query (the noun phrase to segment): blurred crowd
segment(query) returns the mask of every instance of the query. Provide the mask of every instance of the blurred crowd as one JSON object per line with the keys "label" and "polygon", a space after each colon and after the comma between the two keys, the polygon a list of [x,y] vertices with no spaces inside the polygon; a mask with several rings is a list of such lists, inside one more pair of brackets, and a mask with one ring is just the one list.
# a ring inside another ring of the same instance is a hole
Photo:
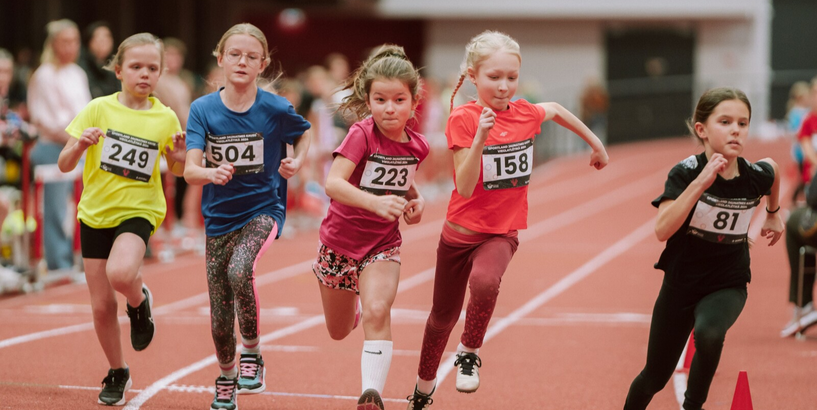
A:
{"label": "blurred crowd", "polygon": [[[26,172],[33,176],[33,167],[54,165],[68,138],[65,127],[91,99],[115,93],[122,87],[114,73],[103,68],[115,52],[116,40],[108,23],[99,20],[82,29],[71,21],[63,19],[49,23],[46,28],[47,36],[40,59],[32,49],[24,48],[12,52],[0,47],[0,187],[0,222],[13,218],[11,214],[25,206],[30,216],[35,204],[22,204],[22,175]],[[329,200],[322,187],[332,159],[331,153],[340,144],[354,120],[336,109],[348,92],[341,90],[352,70],[349,59],[342,54],[333,53],[325,56],[325,63],[294,73],[276,71],[274,63],[261,87],[286,97],[297,111],[311,123],[313,128],[309,161],[303,171],[289,181],[288,207],[295,225],[299,219],[316,227],[325,213]],[[446,193],[450,183],[451,159],[447,152],[444,131],[452,88],[433,78],[424,78],[422,101],[415,113],[412,127],[426,136],[432,146],[431,154],[417,176],[419,185],[427,187],[430,198]],[[166,67],[154,95],[175,111],[184,129],[192,100],[223,87],[224,75],[214,59],[204,72],[197,73],[185,68],[186,44],[177,38],[164,38]],[[43,207],[44,259],[48,272],[73,270],[76,262],[73,235],[75,217],[74,184],[70,182],[45,182],[43,196],[40,200]],[[189,250],[203,244],[203,222],[200,209],[201,187],[188,186],[183,179],[168,174],[165,179],[165,192],[168,198],[168,217],[161,232],[168,240]],[[0,243],[9,243],[19,230],[5,229]],[[5,265],[12,258],[7,245],[0,256]],[[23,170],[23,156],[30,157],[31,166]]]}

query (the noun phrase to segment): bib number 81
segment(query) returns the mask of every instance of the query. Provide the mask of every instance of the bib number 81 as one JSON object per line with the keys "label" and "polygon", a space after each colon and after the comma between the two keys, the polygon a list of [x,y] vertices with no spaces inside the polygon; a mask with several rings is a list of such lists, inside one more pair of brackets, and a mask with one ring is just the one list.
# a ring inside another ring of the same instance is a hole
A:
{"label": "bib number 81", "polygon": [[729,230],[734,230],[738,220],[740,214],[736,212],[731,214],[727,212],[718,212],[716,215],[716,219],[713,224],[714,228],[721,230],[725,229],[729,223],[729,219],[731,215],[732,221]]}

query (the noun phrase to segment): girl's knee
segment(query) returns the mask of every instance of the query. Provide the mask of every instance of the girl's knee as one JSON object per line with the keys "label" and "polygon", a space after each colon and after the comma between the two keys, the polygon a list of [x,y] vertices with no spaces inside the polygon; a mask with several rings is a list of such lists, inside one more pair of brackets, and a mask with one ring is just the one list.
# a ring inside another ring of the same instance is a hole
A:
{"label": "girl's knee", "polygon": [[107,298],[93,301],[92,306],[92,314],[95,320],[102,320],[108,318],[117,316],[118,307],[118,303],[115,297],[113,298]]}
{"label": "girl's knee", "polygon": [[472,277],[469,284],[472,298],[495,298],[499,293],[500,279],[486,276]]}
{"label": "girl's knee", "polygon": [[338,341],[342,340],[351,333],[352,326],[341,327],[327,323],[327,330],[331,339]]}
{"label": "girl's knee", "polygon": [[694,332],[694,337],[696,350],[707,351],[714,349],[721,349],[724,343],[726,331],[716,327],[703,327],[701,328],[696,328]]}
{"label": "girl's knee", "polygon": [[387,303],[383,301],[375,301],[369,303],[363,307],[362,320],[363,318],[364,323],[378,327],[385,325],[390,319],[391,306]]}

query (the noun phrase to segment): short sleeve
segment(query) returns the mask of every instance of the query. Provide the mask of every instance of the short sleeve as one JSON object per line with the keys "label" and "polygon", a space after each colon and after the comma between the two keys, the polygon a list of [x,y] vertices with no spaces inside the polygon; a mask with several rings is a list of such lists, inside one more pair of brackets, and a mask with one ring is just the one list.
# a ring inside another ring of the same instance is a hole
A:
{"label": "short sleeve", "polygon": [[98,105],[96,100],[84,107],[68,125],[65,130],[68,134],[77,139],[80,138],[85,129],[90,128],[95,126],[95,120]]}
{"label": "short sleeve", "polygon": [[287,104],[286,111],[280,114],[279,117],[280,124],[282,128],[280,135],[283,140],[290,145],[294,143],[295,139],[304,134],[307,130],[311,128],[311,124],[302,117],[301,115],[297,114],[294,108],[291,104]]}
{"label": "short sleeve", "polygon": [[457,109],[449,117],[445,133],[448,143],[449,149],[460,148],[470,148],[476,133],[477,124],[462,105],[463,108]]}
{"label": "short sleeve", "polygon": [[676,200],[684,191],[695,177],[695,171],[698,167],[697,159],[695,156],[691,156],[675,166],[671,169],[668,175],[663,193],[650,203],[657,209],[664,200]]}
{"label": "short sleeve", "polygon": [[204,124],[200,106],[201,105],[200,101],[197,101],[192,104],[188,119],[186,133],[186,138],[187,150],[198,149],[204,151],[205,147],[205,141],[206,129]]}
{"label": "short sleeve", "polygon": [[356,164],[359,164],[366,155],[368,145],[366,133],[359,124],[355,124],[350,129],[340,146],[333,152],[333,156],[337,155],[341,155]]}
{"label": "short sleeve", "polygon": [[774,183],[775,176],[773,166],[765,161],[760,161],[755,163],[748,163],[750,169],[751,181],[754,189],[762,195],[771,195],[771,188]]}

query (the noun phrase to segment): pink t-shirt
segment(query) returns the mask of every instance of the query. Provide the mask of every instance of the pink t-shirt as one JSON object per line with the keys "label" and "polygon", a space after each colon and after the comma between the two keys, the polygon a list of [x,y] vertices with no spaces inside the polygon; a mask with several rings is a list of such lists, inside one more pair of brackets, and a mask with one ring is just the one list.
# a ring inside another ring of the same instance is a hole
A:
{"label": "pink t-shirt", "polygon": [[[341,155],[355,163],[356,167],[349,179],[349,183],[360,189],[362,179],[367,191],[377,194],[385,194],[392,193],[389,187],[393,187],[395,191],[408,188],[411,184],[411,176],[419,164],[429,154],[429,146],[424,136],[406,128],[410,141],[403,143],[393,141],[383,135],[376,126],[372,118],[368,118],[353,125],[341,145],[334,151],[333,155]],[[399,219],[391,222],[367,210],[349,206],[332,200],[326,216],[321,225],[320,232],[320,242],[337,252],[358,260],[368,255],[401,245],[402,239],[399,230]]]}

